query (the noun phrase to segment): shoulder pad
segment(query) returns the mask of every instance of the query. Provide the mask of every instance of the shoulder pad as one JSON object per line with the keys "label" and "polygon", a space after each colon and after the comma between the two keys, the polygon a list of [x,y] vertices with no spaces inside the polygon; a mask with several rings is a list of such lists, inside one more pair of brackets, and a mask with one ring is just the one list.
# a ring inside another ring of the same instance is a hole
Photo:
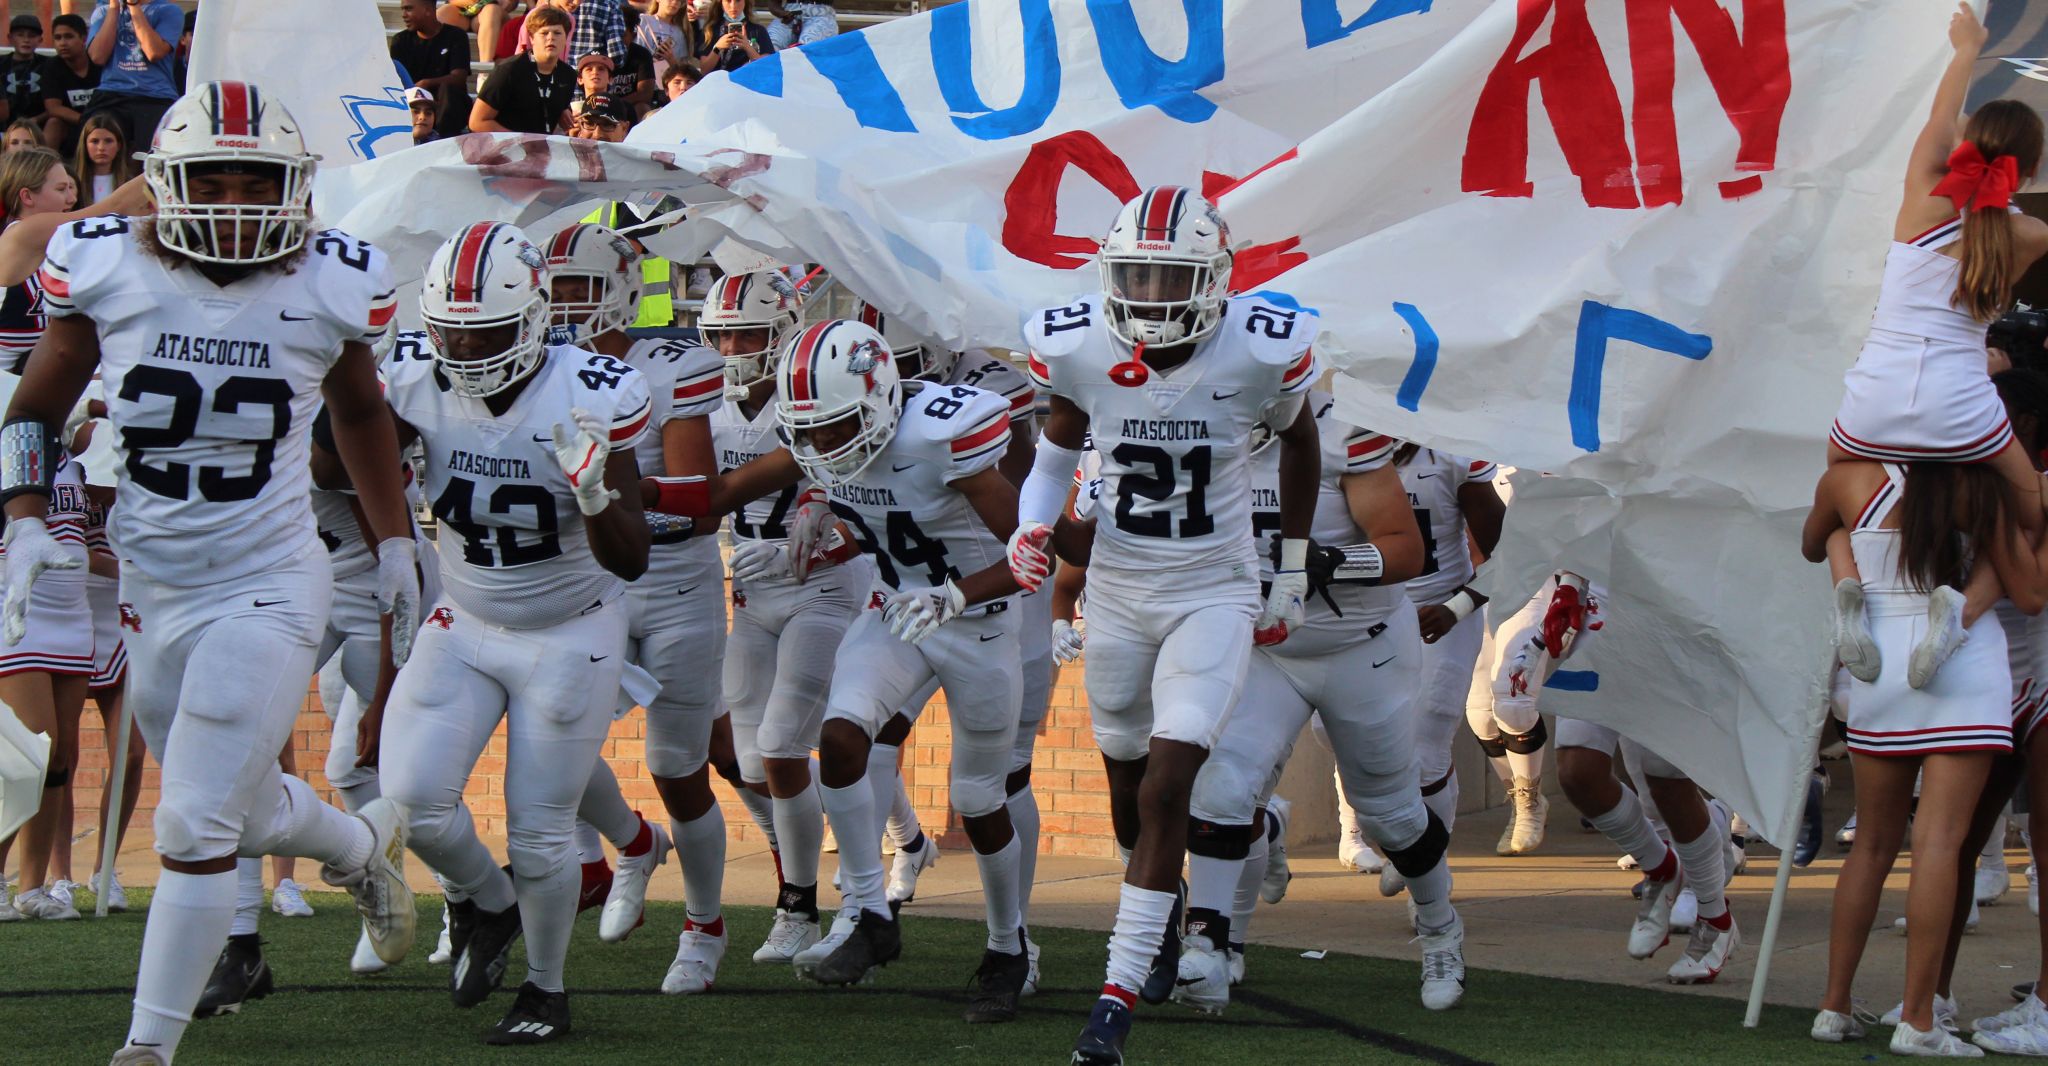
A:
{"label": "shoulder pad", "polygon": [[1312,345],[1320,329],[1319,317],[1315,311],[1290,307],[1294,301],[1283,294],[1257,293],[1230,298],[1218,331],[1238,338],[1255,360],[1266,365],[1293,367]]}
{"label": "shoulder pad", "polygon": [[1023,331],[1027,347],[1035,358],[1066,355],[1075,351],[1094,329],[1101,328],[1098,296],[1087,296],[1065,305],[1041,309],[1027,314],[1023,322]]}

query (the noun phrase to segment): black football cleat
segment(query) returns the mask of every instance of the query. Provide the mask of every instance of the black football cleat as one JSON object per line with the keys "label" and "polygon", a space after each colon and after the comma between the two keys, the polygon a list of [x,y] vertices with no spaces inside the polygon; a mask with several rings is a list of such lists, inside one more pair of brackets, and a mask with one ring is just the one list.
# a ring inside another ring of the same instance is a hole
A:
{"label": "black football cleat", "polygon": [[540,1044],[557,1040],[570,1033],[570,1018],[566,991],[547,992],[529,982],[522,985],[511,1008],[484,1039],[487,1044],[500,1046]]}
{"label": "black football cleat", "polygon": [[1013,1021],[1017,1016],[1018,1002],[1030,972],[1030,960],[1025,950],[1009,955],[990,949],[985,951],[979,966],[971,982],[972,994],[963,1018],[969,1023],[995,1023]]}
{"label": "black football cleat", "polygon": [[263,957],[258,934],[230,935],[219,957],[193,1013],[195,1019],[236,1014],[246,1002],[263,998],[274,990],[273,976]]}
{"label": "black football cleat", "polygon": [[901,953],[900,925],[894,919],[863,911],[852,934],[813,969],[812,979],[824,985],[851,985],[863,980],[875,969],[897,959]]}
{"label": "black football cleat", "polygon": [[477,907],[466,943],[455,957],[451,973],[451,994],[455,1006],[466,1008],[482,1003],[502,982],[509,963],[510,949],[521,933],[521,920],[517,903],[499,912],[489,912]]}
{"label": "black football cleat", "polygon": [[1070,1062],[1074,1066],[1121,1066],[1124,1060],[1123,1049],[1131,1028],[1133,1019],[1133,1009],[1111,998],[1104,997],[1097,1000],[1086,1027],[1075,1043]]}

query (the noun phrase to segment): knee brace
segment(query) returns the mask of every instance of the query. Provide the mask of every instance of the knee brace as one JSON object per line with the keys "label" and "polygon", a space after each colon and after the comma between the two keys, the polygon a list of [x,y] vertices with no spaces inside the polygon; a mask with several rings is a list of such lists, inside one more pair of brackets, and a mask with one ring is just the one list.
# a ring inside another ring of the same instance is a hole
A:
{"label": "knee brace", "polygon": [[569,865],[577,854],[569,839],[549,843],[513,838],[508,838],[507,855],[514,876],[526,880],[540,880],[548,878]]}
{"label": "knee brace", "polygon": [[1265,783],[1264,777],[1253,779],[1248,771],[1223,754],[1214,754],[1198,772],[1190,794],[1189,812],[1194,819],[1217,824],[1249,824],[1259,804],[1260,795]]}
{"label": "knee brace", "polygon": [[1503,759],[1508,752],[1505,736],[1498,733],[1491,738],[1478,735],[1475,731],[1474,736],[1484,755],[1490,759]]}
{"label": "knee brace", "polygon": [[1005,779],[1005,788],[1007,795],[1013,797],[1027,790],[1031,787],[1030,765],[1028,761],[1020,768],[1012,769]]}
{"label": "knee brace", "polygon": [[1251,823],[1224,824],[1190,816],[1188,826],[1187,850],[1193,855],[1229,861],[1239,861],[1247,858],[1256,832]]}
{"label": "knee brace", "polygon": [[1533,693],[1520,696],[1508,696],[1497,691],[1493,704],[1493,713],[1504,732],[1515,733],[1530,733],[1541,720],[1536,697]]}
{"label": "knee brace", "polygon": [[50,789],[63,788],[71,779],[71,769],[67,766],[62,768],[51,767],[46,774],[44,781],[44,789]]}
{"label": "knee brace", "polygon": [[1501,738],[1505,751],[1520,754],[1533,754],[1542,750],[1549,738],[1545,724],[1539,715],[1533,726],[1525,732],[1517,733],[1504,733]]}
{"label": "knee brace", "polygon": [[1449,832],[1434,812],[1426,811],[1426,825],[1421,835],[1411,844],[1404,848],[1385,847],[1386,857],[1404,877],[1415,878],[1426,874],[1442,861],[1448,845]]}
{"label": "knee brace", "polygon": [[1453,779],[1455,772],[1454,768],[1435,781],[1422,786],[1420,790],[1421,795],[1426,796],[1434,795],[1442,791]]}

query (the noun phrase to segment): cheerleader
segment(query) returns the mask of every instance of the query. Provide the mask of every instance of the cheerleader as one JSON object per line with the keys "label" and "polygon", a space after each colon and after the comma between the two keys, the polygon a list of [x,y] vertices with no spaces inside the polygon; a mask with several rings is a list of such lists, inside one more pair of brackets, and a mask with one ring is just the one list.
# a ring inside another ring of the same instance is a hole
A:
{"label": "cheerleader", "polygon": [[[1960,124],[1961,108],[1986,32],[1968,4],[1960,4],[1948,31],[1956,52],[1938,87],[1931,117],[1915,144],[1869,336],[1845,380],[1846,390],[1830,434],[1829,461],[1985,463],[2009,480],[2018,522],[2034,537],[2042,530],[2040,478],[2016,440],[1988,373],[1984,330],[2013,303],[2013,285],[2048,249],[2048,223],[2017,213],[2010,199],[2036,173],[2043,145],[2043,123],[2032,109],[2016,99],[1990,102]],[[1962,642],[1965,631],[1999,596],[1989,573],[1980,570],[1964,594],[1966,571],[1928,590],[1928,624],[1921,640],[1893,651],[1910,654],[1905,682],[1919,690]],[[1827,549],[1836,591],[1835,639],[1845,668],[1865,684],[1878,680],[1883,654],[1866,625],[1857,558],[1840,530]]]}

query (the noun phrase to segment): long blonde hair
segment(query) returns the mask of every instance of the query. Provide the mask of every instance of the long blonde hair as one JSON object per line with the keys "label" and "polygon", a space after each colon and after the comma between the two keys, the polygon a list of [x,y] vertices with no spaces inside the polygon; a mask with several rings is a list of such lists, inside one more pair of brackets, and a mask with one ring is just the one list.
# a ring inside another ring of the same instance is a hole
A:
{"label": "long blonde hair", "polygon": [[52,149],[38,146],[18,149],[0,156],[0,210],[8,219],[18,217],[21,196],[24,191],[39,190],[48,180],[51,172],[64,166],[61,156]]}
{"label": "long blonde hair", "polygon": [[[1976,210],[1973,205],[1963,205],[1964,223],[1958,256],[1960,267],[1954,305],[1981,321],[1990,322],[2002,315],[2013,303],[2013,291],[2020,273],[2015,264],[2015,228],[2008,211],[2001,208]],[[1974,144],[1987,162],[2006,156],[2013,156],[2022,183],[2037,170],[2043,149],[2044,132],[2041,117],[2022,101],[2006,99],[1989,102],[1972,114],[1964,130],[1963,139]]]}

